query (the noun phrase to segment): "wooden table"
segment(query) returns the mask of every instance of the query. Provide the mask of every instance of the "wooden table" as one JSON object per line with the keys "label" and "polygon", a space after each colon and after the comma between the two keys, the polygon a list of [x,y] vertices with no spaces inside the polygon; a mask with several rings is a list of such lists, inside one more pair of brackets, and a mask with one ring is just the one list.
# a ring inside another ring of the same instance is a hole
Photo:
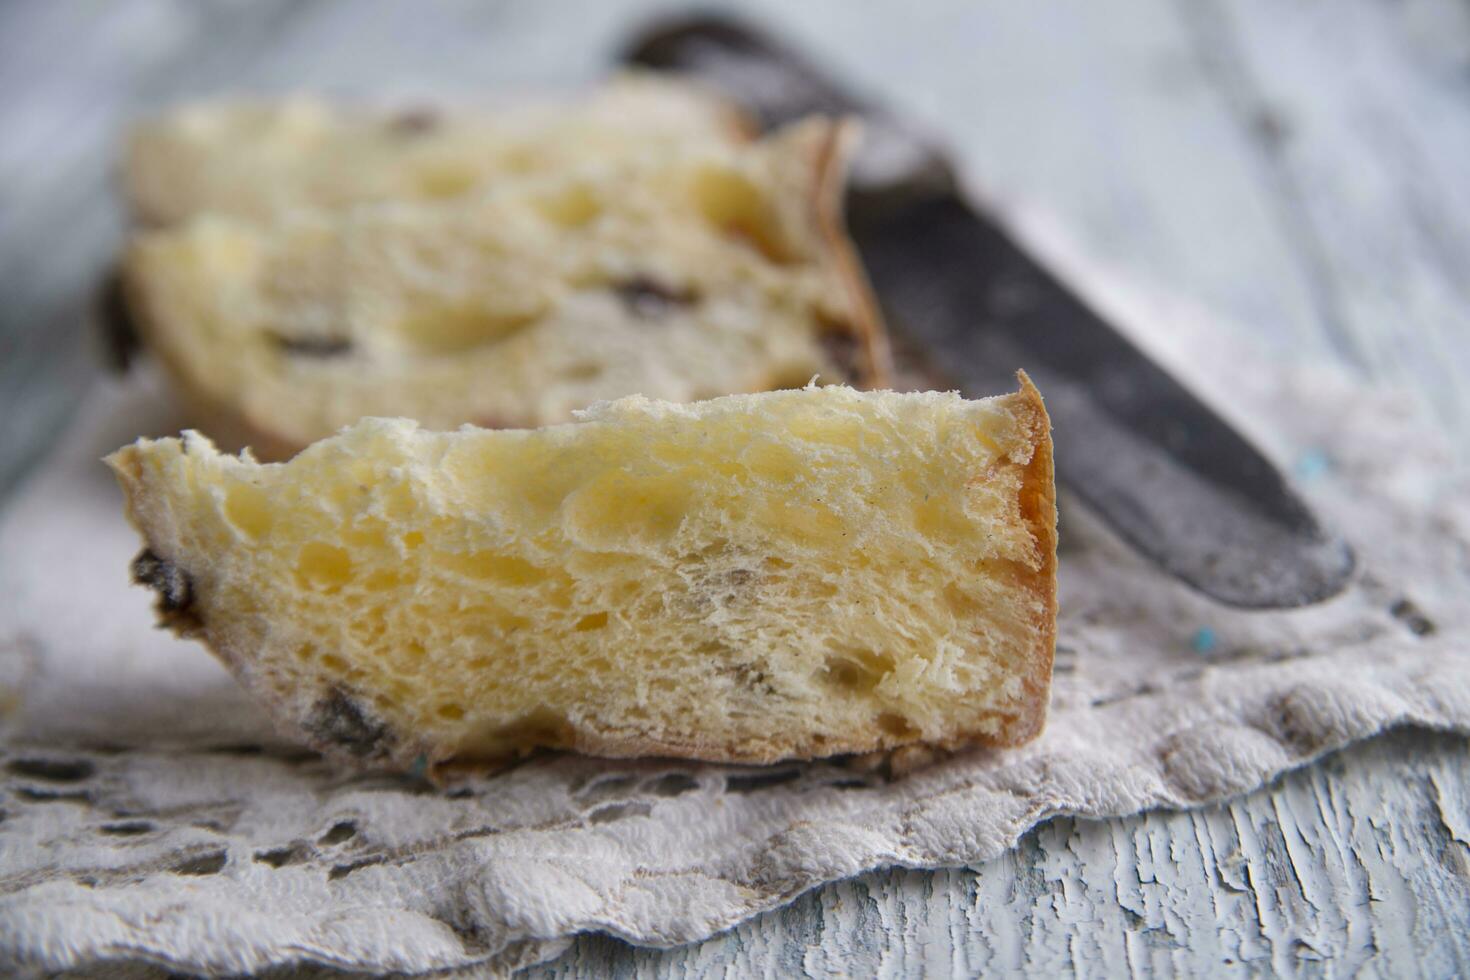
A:
{"label": "wooden table", "polygon": [[[1470,7],[1458,0],[1071,0],[1067,2],[785,3],[761,0],[750,11],[946,135],[991,192],[1045,203],[1084,243],[1126,273],[1185,294],[1292,358],[1332,359],[1379,382],[1412,385],[1440,420],[1462,433],[1470,414]],[[1094,822],[1054,819],[1026,836],[1015,852],[971,870],[881,872],[827,887],[699,946],[669,951],[638,950],[604,937],[585,937],[544,975],[877,974],[1202,972],[1451,977],[1470,975],[1470,743],[1459,737],[1405,731],[1350,749],[1242,799],[1206,810]],[[0,15],[0,491],[36,459],[98,369],[82,325],[88,294],[119,241],[121,223],[110,180],[119,126],[135,115],[178,98],[241,90],[404,94],[582,82],[601,73],[614,45],[638,21],[670,5],[650,2],[255,2],[8,0]]]}

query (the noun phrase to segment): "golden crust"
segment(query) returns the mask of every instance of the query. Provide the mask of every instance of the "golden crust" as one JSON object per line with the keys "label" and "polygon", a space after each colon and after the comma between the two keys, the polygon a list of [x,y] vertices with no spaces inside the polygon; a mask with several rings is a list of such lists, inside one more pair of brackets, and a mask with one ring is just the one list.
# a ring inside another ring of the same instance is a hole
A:
{"label": "golden crust", "polygon": [[1038,548],[1042,563],[1034,573],[1032,591],[1043,600],[1043,609],[1033,622],[1038,634],[1038,643],[1024,682],[1028,695],[1028,708],[1011,722],[994,744],[1005,746],[1019,745],[1037,736],[1045,725],[1054,659],[1058,608],[1057,581],[1057,518],[1053,452],[1050,420],[1040,393],[1023,370],[1016,374],[1022,389],[1016,395],[1035,449],[1026,469],[1022,492],[1023,513]]}

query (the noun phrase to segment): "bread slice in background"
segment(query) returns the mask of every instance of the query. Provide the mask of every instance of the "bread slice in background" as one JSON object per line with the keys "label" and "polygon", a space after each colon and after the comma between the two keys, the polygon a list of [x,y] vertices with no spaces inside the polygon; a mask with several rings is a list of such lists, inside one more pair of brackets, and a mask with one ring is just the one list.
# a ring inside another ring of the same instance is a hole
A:
{"label": "bread slice in background", "polygon": [[133,220],[146,225],[171,225],[205,213],[269,222],[301,209],[338,210],[373,201],[445,200],[470,194],[506,177],[566,169],[569,164],[603,157],[656,156],[687,145],[735,145],[749,139],[755,128],[734,105],[690,82],[651,74],[628,73],[575,98],[507,101],[493,108],[380,108],[335,104],[304,96],[273,102],[210,102],[186,105],[133,127],[124,149],[123,182]]}
{"label": "bread slice in background", "polygon": [[528,427],[560,422],[594,402],[634,394],[675,401],[804,385],[812,378],[872,387],[885,381],[887,356],[882,327],[841,225],[840,200],[851,126],[815,118],[750,144],[697,143],[650,156],[580,154],[533,174],[504,176],[480,193],[449,202],[382,202],[335,211],[292,211],[270,224],[212,215],[137,236],[125,255],[122,285],[139,332],[190,402],[196,425],[226,447],[251,446],[261,458],[282,458],[364,416],[404,416],[438,430],[470,422],[489,427]]}
{"label": "bread slice in background", "polygon": [[731,762],[769,762],[906,746],[1016,745],[1041,731],[1047,706],[1056,616],[1055,508],[1048,420],[1039,396],[1024,376],[1019,393],[977,401],[940,393],[860,392],[839,386],[736,396],[683,405],[635,397],[597,406],[575,423],[535,430],[428,432],[405,420],[367,420],[279,465],[222,455],[202,436],[138,442],[109,456],[146,547],[133,571],[156,589],[162,622],[210,646],[287,730],[345,762],[445,771],[494,765],[543,746],[610,756],[672,756]]}

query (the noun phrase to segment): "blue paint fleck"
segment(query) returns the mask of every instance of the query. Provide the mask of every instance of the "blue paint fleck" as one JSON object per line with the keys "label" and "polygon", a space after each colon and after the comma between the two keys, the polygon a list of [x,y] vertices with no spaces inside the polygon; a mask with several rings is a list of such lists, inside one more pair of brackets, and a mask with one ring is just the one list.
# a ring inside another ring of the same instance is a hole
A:
{"label": "blue paint fleck", "polygon": [[1194,633],[1191,644],[1194,651],[1201,654],[1207,654],[1214,650],[1217,645],[1218,639],[1214,630],[1208,627],[1202,627]]}
{"label": "blue paint fleck", "polygon": [[428,760],[426,754],[419,754],[413,761],[410,768],[410,775],[415,778],[422,779],[426,777],[428,769]]}
{"label": "blue paint fleck", "polygon": [[1294,467],[1297,476],[1306,480],[1316,479],[1326,475],[1332,470],[1332,461],[1326,452],[1320,449],[1311,449],[1299,454]]}

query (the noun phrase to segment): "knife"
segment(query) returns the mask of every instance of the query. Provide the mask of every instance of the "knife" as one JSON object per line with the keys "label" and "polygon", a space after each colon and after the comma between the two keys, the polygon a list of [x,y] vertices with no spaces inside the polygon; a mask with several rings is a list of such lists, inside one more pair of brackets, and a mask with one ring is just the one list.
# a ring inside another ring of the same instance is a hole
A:
{"label": "knife", "polygon": [[853,165],[847,197],[848,226],[899,346],[917,346],[937,369],[937,383],[975,397],[1009,387],[1017,368],[1025,368],[1044,395],[1053,422],[1057,478],[1138,551],[1180,580],[1222,603],[1249,609],[1289,608],[1319,602],[1343,590],[1356,564],[1348,544],[1324,528],[1275,467],[1254,447],[1135,346],[1025,250],[998,220],[964,199],[943,153],[910,132],[892,115],[853,96],[776,42],[733,20],[697,17],[653,26],[628,46],[626,62],[693,75],[746,105],[767,128],[813,113],[861,116],[866,134]]}

